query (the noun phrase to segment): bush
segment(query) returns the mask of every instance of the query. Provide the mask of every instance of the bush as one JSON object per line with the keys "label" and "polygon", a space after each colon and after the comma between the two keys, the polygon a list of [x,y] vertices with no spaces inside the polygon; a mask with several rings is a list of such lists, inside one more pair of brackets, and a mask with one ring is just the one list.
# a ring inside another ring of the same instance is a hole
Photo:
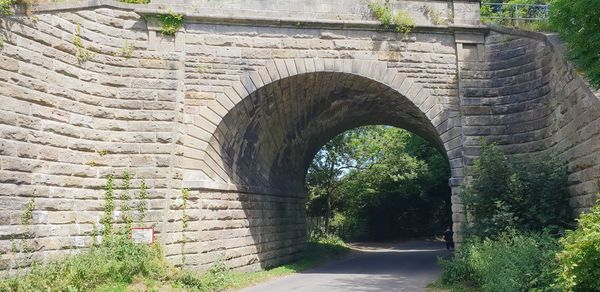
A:
{"label": "bush", "polygon": [[136,244],[127,238],[119,236],[112,239],[107,239],[98,247],[93,247],[88,250],[60,261],[52,262],[44,265],[38,264],[33,264],[29,272],[25,275],[0,281],[0,291],[88,291],[102,285],[113,283],[130,283],[135,276],[161,278],[166,275],[169,267],[164,260],[160,246],[156,245],[144,245]]}
{"label": "bush", "polygon": [[177,286],[194,289],[200,291],[222,291],[230,284],[231,278],[230,270],[224,263],[222,260],[217,260],[208,270],[207,272],[201,275],[190,271],[184,271],[175,281]]}
{"label": "bush", "polygon": [[474,239],[470,242],[465,243],[452,259],[446,260],[441,258],[440,263],[443,269],[441,280],[443,284],[466,284],[478,286],[484,291],[548,291],[559,290],[552,287],[554,280],[554,271],[557,265],[554,255],[558,248],[557,240],[546,234],[540,233],[521,233],[514,231],[508,231],[498,236],[497,240],[489,239],[480,240]]}
{"label": "bush", "polygon": [[600,200],[592,209],[589,213],[582,214],[578,220],[579,225],[577,229],[573,231],[567,231],[566,236],[560,242],[564,250],[558,254],[560,265],[560,275],[559,282],[565,291],[600,291]]}
{"label": "bush", "polygon": [[482,143],[481,156],[475,162],[473,169],[473,181],[464,190],[461,195],[467,212],[469,224],[465,229],[466,234],[484,237],[493,237],[507,230],[514,229],[522,231],[541,231],[548,228],[555,232],[571,222],[571,212],[568,201],[569,195],[566,188],[567,184],[567,166],[556,158],[545,157],[528,160],[508,159],[497,145]]}
{"label": "bush", "polygon": [[550,24],[560,35],[567,43],[568,52],[575,65],[582,69],[593,87],[600,88],[600,58],[597,53],[600,51],[600,33],[597,28],[600,27],[600,1],[594,0],[580,0],[576,1],[568,0],[555,0],[551,2],[550,17]]}

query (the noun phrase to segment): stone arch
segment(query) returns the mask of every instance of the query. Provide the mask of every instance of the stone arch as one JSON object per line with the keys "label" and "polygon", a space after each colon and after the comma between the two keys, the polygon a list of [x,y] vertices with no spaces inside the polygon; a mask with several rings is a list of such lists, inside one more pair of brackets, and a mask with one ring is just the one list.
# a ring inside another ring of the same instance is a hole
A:
{"label": "stone arch", "polygon": [[302,192],[303,178],[308,164],[318,149],[336,134],[358,126],[370,124],[385,124],[404,128],[420,135],[432,142],[451,162],[453,182],[462,180],[462,167],[460,125],[457,114],[451,110],[426,88],[407,75],[387,66],[386,62],[345,59],[276,59],[268,61],[265,66],[241,76],[240,80],[217,97],[211,109],[218,117],[209,130],[212,134],[206,146],[200,168],[209,185],[238,189],[249,189],[273,193],[290,192],[295,193]]}

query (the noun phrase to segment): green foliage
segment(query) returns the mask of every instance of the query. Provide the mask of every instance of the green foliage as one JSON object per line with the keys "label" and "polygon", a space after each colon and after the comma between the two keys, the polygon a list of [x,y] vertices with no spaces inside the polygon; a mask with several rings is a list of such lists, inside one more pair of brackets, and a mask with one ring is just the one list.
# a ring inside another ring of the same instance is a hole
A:
{"label": "green foliage", "polygon": [[19,4],[28,5],[28,1],[20,0],[0,0],[0,14],[1,14],[5,16],[9,16],[13,14],[12,7],[15,5]]}
{"label": "green foliage", "polygon": [[[512,26],[527,30],[540,31],[547,31],[549,28],[547,19],[547,11],[540,7],[523,5],[521,6],[516,6],[519,4],[542,5],[549,4],[550,0],[483,0],[480,13],[482,22],[487,23],[493,23],[506,26]],[[532,20],[535,18],[543,20]],[[505,5],[497,5],[499,4],[507,4]]]}
{"label": "green foliage", "polygon": [[393,25],[396,31],[403,34],[403,38],[407,38],[409,34],[415,26],[414,21],[410,17],[406,11],[400,11],[394,15],[394,14],[390,5],[389,2],[372,1],[368,5],[373,15],[376,19],[380,21],[384,28],[387,28]]}
{"label": "green foliage", "polygon": [[368,6],[371,10],[374,17],[380,21],[384,27],[388,27],[392,24],[393,18],[393,13],[390,7],[387,3],[383,4],[379,2],[372,2],[368,4]]}
{"label": "green foliage", "polygon": [[407,38],[409,34],[415,26],[414,22],[406,12],[402,11],[399,11],[394,17],[394,22],[396,26],[396,31],[403,34],[403,38]]}
{"label": "green foliage", "polygon": [[92,238],[91,247],[94,247],[98,245],[98,234],[99,236],[98,228],[95,222],[92,227],[92,231],[91,236]]}
{"label": "green foliage", "polygon": [[22,224],[28,228],[30,225],[33,218],[33,211],[35,207],[35,198],[31,198],[26,205],[26,207],[23,214],[21,218]]}
{"label": "green foliage", "polygon": [[[77,254],[72,255],[62,260],[43,264],[35,263],[27,273],[16,277],[0,280],[0,291],[14,292],[21,291],[166,291],[181,288],[185,291],[220,291],[243,287],[274,276],[279,276],[297,272],[314,267],[328,260],[338,258],[348,252],[348,248],[336,237],[321,238],[308,243],[301,260],[268,270],[249,273],[232,273],[221,259],[214,263],[207,272],[200,274],[191,271],[176,269],[165,260],[161,247],[157,244],[147,245],[134,243],[126,236],[118,235],[108,237],[99,245]],[[130,284],[143,283],[142,287]]]}
{"label": "green foliage", "polygon": [[102,234],[105,236],[109,236],[113,234],[113,219],[115,207],[114,196],[114,175],[110,173],[107,177],[107,181],[105,185],[104,206],[104,212],[103,216],[100,221],[103,226]]}
{"label": "green foliage", "polygon": [[513,231],[507,231],[492,239],[487,238],[483,240],[474,239],[463,244],[452,259],[440,259],[439,262],[442,268],[441,281],[445,285],[460,284],[478,287],[482,291],[559,291],[553,284],[555,275],[554,271],[557,265],[555,254],[559,247],[557,240],[544,233],[520,233]]}
{"label": "green foliage", "polygon": [[13,14],[12,13],[12,5],[14,4],[15,0],[0,0],[0,13],[5,16]]}
{"label": "green foliage", "polygon": [[545,157],[528,160],[508,159],[496,144],[486,144],[482,142],[481,155],[475,162],[472,172],[473,179],[469,186],[464,189],[461,195],[467,212],[469,224],[466,229],[466,233],[483,237],[493,237],[508,229],[515,229],[525,231],[540,231],[546,228],[556,230],[568,225],[571,221],[571,212],[568,202],[569,196],[566,188],[568,179],[566,165],[556,158]]}
{"label": "green foliage", "polygon": [[560,265],[559,274],[560,272],[559,282],[565,291],[598,291],[600,288],[600,200],[588,213],[581,214],[578,220],[578,228],[572,231],[567,231],[566,235],[560,242],[563,249],[558,255]]}
{"label": "green foliage", "polygon": [[432,234],[450,222],[450,190],[447,184],[449,169],[447,159],[428,143],[419,137],[397,128],[382,126],[367,126],[348,131],[333,138],[316,155],[308,170],[306,180],[309,193],[307,212],[310,217],[324,217],[325,228],[319,233],[328,233],[335,232],[342,236],[342,230],[350,230],[361,224],[365,224],[372,239],[384,239]]}
{"label": "green foliage", "polygon": [[141,245],[133,243],[128,238],[120,237],[106,238],[100,247],[93,248],[76,255],[71,256],[63,260],[53,262],[43,265],[36,263],[32,265],[30,271],[25,275],[19,277],[0,280],[0,291],[89,291],[103,284],[110,283],[130,283],[134,277],[139,276],[147,277],[164,278],[168,271],[168,266],[163,257],[161,248],[157,245]]}
{"label": "green foliage", "polygon": [[185,188],[183,189],[182,190],[182,230],[186,230],[188,226],[189,222],[188,223],[189,219],[187,213],[187,201],[189,197],[189,189]]}
{"label": "green foliage", "polygon": [[171,36],[175,35],[178,30],[182,27],[184,22],[183,15],[179,14],[169,11],[169,13],[156,16],[162,25],[161,28],[161,33],[164,35],[171,35]]}
{"label": "green foliage", "polygon": [[4,48],[5,43],[6,39],[2,36],[0,36],[0,50]]}
{"label": "green foliage", "polygon": [[201,64],[202,65],[198,65],[197,68],[198,73],[199,73],[203,74],[207,72],[211,67],[207,65]]}
{"label": "green foliage", "polygon": [[219,259],[209,268],[207,272],[201,275],[189,271],[183,272],[181,276],[177,278],[176,283],[179,286],[193,289],[199,291],[222,291],[230,285],[231,281],[231,272],[221,259]]}
{"label": "green foliage", "polygon": [[31,198],[26,205],[26,206],[21,218],[22,224],[25,229],[25,234],[23,239],[22,246],[23,252],[29,255],[33,250],[30,244],[30,240],[32,236],[30,228],[31,222],[33,218],[33,211],[35,208],[35,198]]}
{"label": "green foliage", "polygon": [[77,24],[76,29],[76,31],[73,40],[73,44],[76,48],[76,56],[79,63],[80,64],[81,64],[89,60],[93,57],[93,53],[88,49],[84,47],[82,42],[81,35],[81,28],[80,24]]}
{"label": "green foliage", "polygon": [[126,171],[123,173],[121,189],[122,188],[119,198],[121,205],[120,207],[121,211],[121,221],[126,224],[126,229],[127,233],[131,229],[132,219],[130,212],[131,208],[130,203],[131,197],[129,194],[131,181],[131,177],[130,172]]}
{"label": "green foliage", "polygon": [[185,256],[185,245],[187,241],[187,238],[185,233],[188,227],[189,222],[189,218],[187,214],[187,201],[189,197],[189,189],[185,188],[181,189],[182,195],[182,236],[180,249],[182,262],[181,265],[184,266],[185,264],[186,257]]}
{"label": "green foliage", "polygon": [[134,49],[133,45],[132,45],[126,41],[122,48],[121,48],[114,53],[115,56],[120,56],[126,58],[131,58],[133,54]]}
{"label": "green foliage", "polygon": [[145,180],[142,180],[140,188],[140,190],[138,198],[137,210],[139,214],[139,221],[143,222],[146,216],[147,208],[148,193],[147,186]]}
{"label": "green foliage", "polygon": [[600,50],[600,34],[598,29],[600,26],[600,2],[593,0],[582,0],[578,1],[566,0],[554,0],[551,5],[550,14],[550,21],[551,25],[567,43],[568,52],[569,56],[575,64],[587,78],[595,89],[600,88],[600,57],[598,53]]}

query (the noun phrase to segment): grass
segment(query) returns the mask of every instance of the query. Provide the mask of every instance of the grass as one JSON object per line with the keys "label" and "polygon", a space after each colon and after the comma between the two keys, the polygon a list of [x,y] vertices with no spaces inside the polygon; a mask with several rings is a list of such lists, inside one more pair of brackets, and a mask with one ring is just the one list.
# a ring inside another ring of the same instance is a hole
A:
{"label": "grass", "polygon": [[158,244],[148,245],[135,244],[123,236],[117,235],[102,243],[78,254],[72,255],[62,260],[45,264],[35,264],[25,273],[20,273],[16,277],[0,280],[0,291],[218,291],[246,287],[268,279],[298,272],[317,266],[327,261],[341,257],[349,250],[341,241],[324,240],[309,242],[301,260],[270,269],[247,273],[231,272],[222,261],[217,261],[208,271],[201,273],[176,268],[166,261]]}

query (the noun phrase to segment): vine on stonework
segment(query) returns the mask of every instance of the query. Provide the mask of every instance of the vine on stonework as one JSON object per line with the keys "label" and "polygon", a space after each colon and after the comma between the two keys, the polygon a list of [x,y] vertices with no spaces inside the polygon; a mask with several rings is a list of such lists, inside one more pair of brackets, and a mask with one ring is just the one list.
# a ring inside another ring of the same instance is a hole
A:
{"label": "vine on stonework", "polygon": [[105,185],[104,208],[104,214],[100,221],[103,226],[102,235],[105,236],[111,236],[113,233],[113,219],[115,207],[114,196],[114,176],[112,173],[107,176],[107,181]]}
{"label": "vine on stonework", "polygon": [[142,181],[138,198],[137,210],[139,214],[139,222],[143,222],[146,216],[147,209],[147,205],[148,193],[147,186],[145,180],[142,180]]}
{"label": "vine on stonework", "polygon": [[182,262],[181,264],[183,268],[185,265],[185,246],[187,239],[187,237],[185,233],[188,227],[188,222],[189,218],[187,214],[187,201],[189,197],[189,189],[183,187],[182,192],[182,229],[181,250]]}
{"label": "vine on stonework", "polygon": [[131,228],[132,224],[132,220],[130,212],[131,208],[130,203],[131,197],[129,194],[131,182],[131,177],[130,172],[126,171],[123,173],[121,189],[122,188],[119,198],[121,202],[121,220],[125,225],[125,232],[129,232]]}

